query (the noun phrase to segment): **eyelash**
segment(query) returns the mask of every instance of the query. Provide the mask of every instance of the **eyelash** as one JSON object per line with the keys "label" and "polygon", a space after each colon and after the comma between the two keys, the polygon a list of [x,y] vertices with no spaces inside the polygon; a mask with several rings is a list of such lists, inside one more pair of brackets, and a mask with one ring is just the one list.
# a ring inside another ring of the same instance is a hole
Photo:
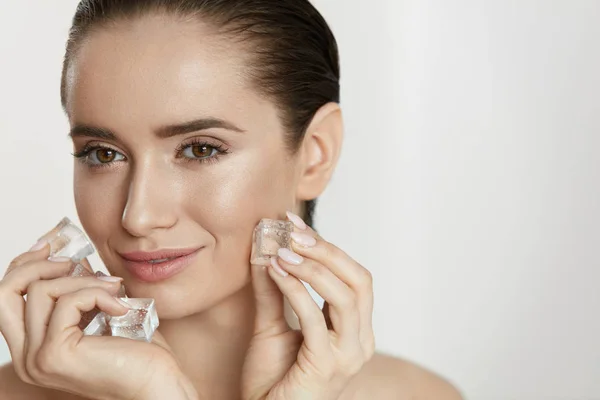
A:
{"label": "eyelash", "polygon": [[83,149],[78,152],[72,154],[78,161],[92,169],[100,169],[109,167],[116,162],[114,161],[107,163],[93,164],[89,162],[88,157],[93,151],[102,150],[109,150],[114,151],[120,154],[122,154],[111,147],[98,145],[94,145],[87,143]]}
{"label": "eyelash", "polygon": [[[177,158],[183,158],[185,162],[214,163],[219,161],[220,157],[230,152],[223,144],[212,144],[197,138],[187,143],[178,145],[175,152]],[[125,156],[120,152],[108,146],[88,144],[86,144],[82,150],[72,154],[77,160],[91,168],[97,169],[110,167],[112,164],[126,160]],[[110,150],[122,155],[125,159],[123,160],[112,161],[107,163],[94,164],[90,163],[87,157],[93,152],[99,150]],[[182,157],[182,155],[185,150],[194,146],[207,147],[217,151],[214,155],[203,158],[196,158]]]}
{"label": "eyelash", "polygon": [[[222,144],[212,144],[200,138],[196,138],[184,144],[180,144],[176,149],[176,155],[178,158],[182,158],[187,162],[213,163],[219,161],[220,157],[229,153],[229,149]],[[182,157],[182,155],[185,150],[194,146],[205,147],[211,148],[217,151],[214,155],[203,158],[196,158]]]}

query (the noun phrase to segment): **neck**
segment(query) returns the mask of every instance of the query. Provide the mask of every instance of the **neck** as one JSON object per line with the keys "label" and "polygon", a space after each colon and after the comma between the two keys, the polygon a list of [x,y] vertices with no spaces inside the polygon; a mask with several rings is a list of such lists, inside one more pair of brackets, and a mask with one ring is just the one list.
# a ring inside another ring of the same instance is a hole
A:
{"label": "neck", "polygon": [[252,286],[249,284],[236,293],[210,309],[181,319],[161,321],[160,332],[170,345],[184,372],[200,392],[206,394],[210,388],[211,398],[239,398],[241,375],[245,355],[253,333],[255,310]]}

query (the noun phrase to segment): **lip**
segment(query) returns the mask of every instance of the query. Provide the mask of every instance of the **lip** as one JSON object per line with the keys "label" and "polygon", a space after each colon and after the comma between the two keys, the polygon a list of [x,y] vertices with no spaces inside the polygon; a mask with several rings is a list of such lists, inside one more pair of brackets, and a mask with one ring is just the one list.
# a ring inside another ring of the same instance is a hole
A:
{"label": "lip", "polygon": [[[147,252],[137,251],[125,253],[119,253],[125,267],[133,277],[140,281],[150,283],[163,281],[170,278],[184,270],[188,266],[190,265],[202,247],[190,249],[168,249],[151,252]],[[156,263],[151,263],[150,260],[161,260],[168,259],[167,261]]]}

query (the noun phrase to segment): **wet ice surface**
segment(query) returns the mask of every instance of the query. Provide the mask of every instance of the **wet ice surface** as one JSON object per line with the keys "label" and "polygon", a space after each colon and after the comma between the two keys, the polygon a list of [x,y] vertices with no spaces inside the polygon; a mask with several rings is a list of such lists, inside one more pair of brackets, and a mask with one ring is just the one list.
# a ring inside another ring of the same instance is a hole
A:
{"label": "wet ice surface", "polygon": [[159,324],[154,301],[153,299],[121,298],[121,300],[127,303],[132,309],[127,312],[124,316],[109,316],[108,319],[112,336],[124,337],[137,340],[141,340],[150,342],[153,335]]}
{"label": "wet ice surface", "polygon": [[76,264],[76,265],[72,267],[69,273],[69,276],[74,277],[81,277],[94,276],[94,274],[83,266],[82,264]]}
{"label": "wet ice surface", "polygon": [[67,218],[63,218],[58,225],[41,238],[46,240],[50,246],[50,256],[61,257],[67,257],[72,259],[77,262],[94,253],[94,248],[84,232],[75,225]]}
{"label": "wet ice surface", "polygon": [[270,265],[270,258],[277,255],[277,251],[281,248],[287,248],[291,250],[291,234],[294,230],[294,226],[292,222],[267,219],[263,219],[257,226],[254,231],[251,260],[251,264],[256,265]]}
{"label": "wet ice surface", "polygon": [[93,310],[82,314],[82,318],[79,324],[80,328],[86,336],[110,336],[110,330],[108,326],[106,314],[98,309]]}

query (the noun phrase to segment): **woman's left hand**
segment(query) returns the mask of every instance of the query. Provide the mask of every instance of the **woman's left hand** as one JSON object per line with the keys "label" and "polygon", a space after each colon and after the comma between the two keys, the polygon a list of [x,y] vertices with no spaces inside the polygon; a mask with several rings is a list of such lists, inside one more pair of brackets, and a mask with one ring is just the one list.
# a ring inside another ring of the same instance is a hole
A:
{"label": "woman's left hand", "polygon": [[[254,335],[245,360],[242,383],[242,399],[247,400],[271,399],[282,400],[310,399],[321,400],[338,399],[350,380],[373,355],[375,346],[372,324],[373,295],[371,274],[363,267],[338,248],[321,238],[297,216],[290,213],[289,217],[296,227],[293,237],[293,252],[282,248],[270,267],[252,265],[252,271],[257,310]],[[284,316],[283,295],[287,298],[300,323],[300,331],[291,329]],[[308,283],[327,302],[322,312],[300,280]]]}

